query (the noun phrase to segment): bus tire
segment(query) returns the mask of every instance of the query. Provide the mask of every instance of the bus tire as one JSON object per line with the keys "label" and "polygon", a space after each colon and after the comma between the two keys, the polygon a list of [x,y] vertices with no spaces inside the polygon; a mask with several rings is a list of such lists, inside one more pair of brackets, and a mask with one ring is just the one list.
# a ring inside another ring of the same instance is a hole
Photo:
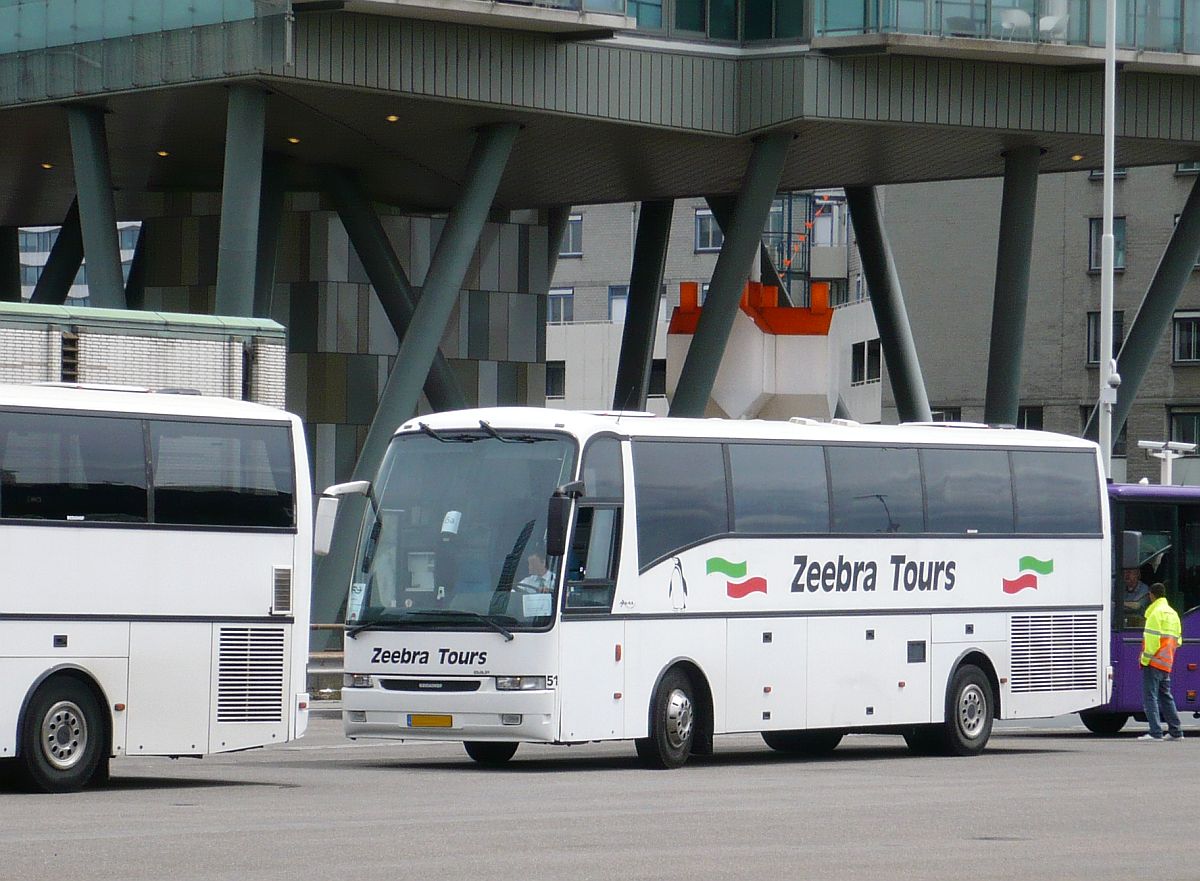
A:
{"label": "bus tire", "polygon": [[945,721],[943,725],[943,746],[946,754],[956,756],[971,756],[981,752],[989,739],[994,717],[993,695],[989,680],[982,670],[975,666],[967,664],[960,667],[953,676],[947,692]]}
{"label": "bus tire", "polygon": [[488,765],[501,765],[507,763],[515,754],[519,744],[514,742],[464,741],[464,747],[469,757],[479,764]]}
{"label": "bus tire", "polygon": [[695,690],[689,677],[679,669],[672,669],[663,678],[653,698],[650,710],[650,736],[636,740],[637,755],[645,766],[657,769],[675,769],[685,764],[690,754],[696,730],[696,713]]}
{"label": "bus tire", "polygon": [[78,791],[91,780],[101,762],[104,737],[100,703],[90,688],[76,679],[61,676],[47,680],[34,694],[26,710],[20,734],[20,772],[26,787],[45,792],[63,792]]}
{"label": "bus tire", "polygon": [[816,756],[829,754],[837,747],[843,736],[843,731],[832,729],[822,730],[803,730],[763,731],[761,735],[766,745],[775,751],[799,755]]}
{"label": "bus tire", "polygon": [[1125,713],[1093,712],[1081,712],[1079,716],[1085,727],[1094,734],[1106,736],[1111,736],[1120,732],[1129,719],[1129,715]]}

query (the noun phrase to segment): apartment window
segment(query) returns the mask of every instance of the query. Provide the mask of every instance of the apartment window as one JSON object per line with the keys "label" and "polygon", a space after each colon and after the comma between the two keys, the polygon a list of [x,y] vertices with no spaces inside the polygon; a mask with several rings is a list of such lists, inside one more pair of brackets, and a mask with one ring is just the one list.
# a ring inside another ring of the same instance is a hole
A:
{"label": "apartment window", "polygon": [[[1096,271],[1102,269],[1102,253],[1101,248],[1103,228],[1103,218],[1089,218],[1089,270]],[[1113,217],[1114,253],[1114,269],[1119,271],[1125,269],[1126,231],[1126,217]]]}
{"label": "apartment window", "polygon": [[849,288],[846,279],[828,279],[830,304],[833,308],[849,304]]}
{"label": "apartment window", "polygon": [[703,34],[706,30],[706,19],[705,12],[706,0],[676,0],[675,4],[674,27],[675,31],[693,32]]}
{"label": "apartment window", "polygon": [[36,265],[20,264],[21,286],[35,286],[41,274],[42,267]]}
{"label": "apartment window", "polygon": [[558,324],[571,323],[573,319],[573,288],[553,288],[548,291],[547,324]]}
{"label": "apartment window", "polygon": [[617,322],[622,322],[625,320],[629,288],[628,285],[609,285],[609,301],[608,316],[610,321]]}
{"label": "apartment window", "polygon": [[1020,429],[1037,430],[1043,430],[1044,418],[1043,407],[1039,406],[1019,406],[1017,416],[1016,427]]}
{"label": "apartment window", "polygon": [[[1103,180],[1103,168],[1094,168],[1089,170],[1088,176],[1090,180]],[[1113,173],[1114,179],[1126,178],[1127,174],[1127,167],[1121,166],[1114,166]]]}
{"label": "apartment window", "polygon": [[[1099,364],[1100,358],[1100,311],[1087,312],[1086,343],[1086,351],[1087,365]],[[1113,345],[1110,357],[1115,358],[1119,352],[1123,339],[1123,332],[1124,314],[1122,309],[1113,312]]]}
{"label": "apartment window", "polygon": [[[1173,223],[1176,227],[1180,218],[1180,214],[1174,214],[1173,219]],[[1193,269],[1200,269],[1200,255],[1197,259],[1193,265]]]}
{"label": "apartment window", "polygon": [[571,214],[568,219],[559,255],[561,257],[581,257],[583,252],[582,238],[583,234],[583,219],[581,214]]}
{"label": "apartment window", "polygon": [[654,397],[662,397],[666,395],[666,359],[653,359],[649,378],[648,389],[648,395]]}
{"label": "apartment window", "polygon": [[723,243],[723,233],[709,209],[696,209],[695,216],[695,252],[710,252],[719,251]]}
{"label": "apartment window", "polygon": [[627,15],[636,20],[637,27],[640,29],[661,30],[663,26],[663,0],[628,0],[627,7]]}
{"label": "apartment window", "polygon": [[1200,362],[1200,311],[1188,311],[1184,312],[1176,312],[1173,319],[1173,360],[1177,363],[1191,363]]}
{"label": "apartment window", "polygon": [[546,361],[546,399],[561,399],[565,397],[565,361]]}
{"label": "apartment window", "polygon": [[20,253],[42,253],[50,251],[58,235],[58,227],[46,230],[36,230],[20,229],[18,237],[18,245]]}
{"label": "apartment window", "polygon": [[881,358],[880,339],[875,339],[852,344],[851,385],[857,385],[880,381],[881,375]]}
{"label": "apartment window", "polygon": [[[1127,427],[1127,423],[1121,427],[1120,432],[1114,440],[1112,454],[1115,456],[1123,457],[1127,455],[1126,445]],[[1081,437],[1085,433],[1088,423],[1092,416],[1094,405],[1089,405],[1080,406],[1080,433]]]}
{"label": "apartment window", "polygon": [[1200,408],[1189,407],[1191,408],[1170,408],[1169,415],[1170,440],[1185,443],[1200,443]]}
{"label": "apartment window", "polygon": [[119,229],[119,246],[121,250],[133,251],[136,247],[140,228],[139,226],[128,226]]}
{"label": "apartment window", "polygon": [[931,418],[933,422],[961,422],[962,418],[961,407],[943,407],[931,410]]}
{"label": "apartment window", "polygon": [[710,285],[709,283],[701,283],[698,296],[698,306],[703,306],[707,297]]}
{"label": "apartment window", "polygon": [[1195,174],[1200,173],[1200,161],[1177,163],[1175,169],[1175,174]]}

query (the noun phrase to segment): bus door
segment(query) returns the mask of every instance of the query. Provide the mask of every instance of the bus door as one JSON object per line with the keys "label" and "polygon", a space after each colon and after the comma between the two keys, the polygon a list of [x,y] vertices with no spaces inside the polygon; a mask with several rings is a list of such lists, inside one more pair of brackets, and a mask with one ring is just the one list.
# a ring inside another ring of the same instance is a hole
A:
{"label": "bus door", "polygon": [[1173,585],[1168,584],[1168,600],[1181,616],[1184,642],[1178,651],[1172,675],[1173,691],[1180,714],[1200,712],[1200,620],[1200,505],[1181,505],[1178,509],[1178,549],[1176,555],[1178,562],[1177,579]]}

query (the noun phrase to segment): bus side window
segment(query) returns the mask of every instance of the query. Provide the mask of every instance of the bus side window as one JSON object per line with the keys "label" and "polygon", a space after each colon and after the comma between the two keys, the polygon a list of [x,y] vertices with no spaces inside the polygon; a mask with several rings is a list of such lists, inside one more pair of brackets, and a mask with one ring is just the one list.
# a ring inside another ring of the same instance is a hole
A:
{"label": "bus side window", "polygon": [[617,575],[620,546],[621,508],[583,505],[578,510],[573,538],[568,553],[566,606],[567,610],[596,611],[607,611],[611,609]]}

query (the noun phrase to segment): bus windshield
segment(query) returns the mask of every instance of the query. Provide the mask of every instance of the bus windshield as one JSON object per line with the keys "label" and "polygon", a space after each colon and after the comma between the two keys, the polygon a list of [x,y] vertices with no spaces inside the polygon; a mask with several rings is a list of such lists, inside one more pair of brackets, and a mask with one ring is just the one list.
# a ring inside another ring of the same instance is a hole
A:
{"label": "bus windshield", "polygon": [[351,584],[347,621],[351,628],[533,629],[547,626],[553,617],[559,559],[546,557],[545,542],[548,501],[556,488],[572,479],[576,446],[573,440],[561,434],[496,430],[484,425],[477,431],[436,431],[423,426],[421,432],[394,438],[375,485],[378,510],[368,515]]}

